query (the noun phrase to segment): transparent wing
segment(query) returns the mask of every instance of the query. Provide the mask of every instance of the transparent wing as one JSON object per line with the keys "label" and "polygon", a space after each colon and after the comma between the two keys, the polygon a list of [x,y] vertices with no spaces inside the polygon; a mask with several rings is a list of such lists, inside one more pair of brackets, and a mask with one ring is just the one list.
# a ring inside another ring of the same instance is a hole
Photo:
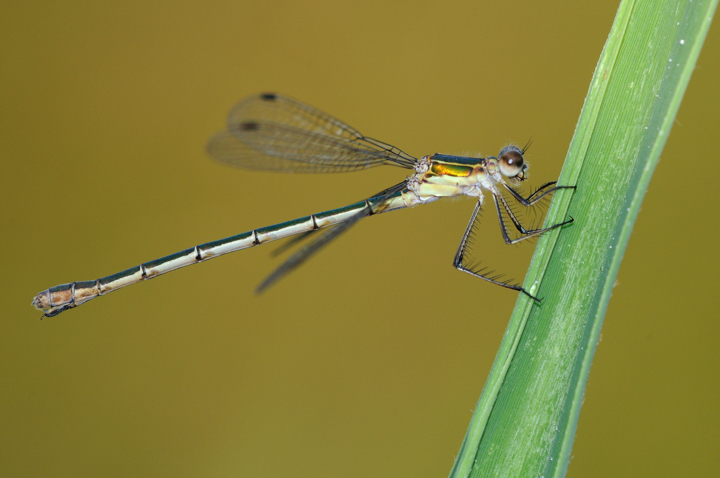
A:
{"label": "transparent wing", "polygon": [[231,166],[263,171],[305,173],[326,173],[351,171],[359,168],[350,168],[345,165],[321,164],[295,161],[268,155],[260,151],[251,148],[230,133],[226,131],[218,133],[211,138],[207,146],[207,152],[213,159]]}
{"label": "transparent wing", "polygon": [[391,165],[412,169],[417,160],[394,146],[366,137],[350,126],[317,109],[287,97],[275,94],[261,94],[247,98],[236,105],[228,116],[227,131],[215,135],[210,141],[207,149],[210,156],[217,160],[230,165],[257,170],[299,172],[338,172],[358,170],[381,165]]}

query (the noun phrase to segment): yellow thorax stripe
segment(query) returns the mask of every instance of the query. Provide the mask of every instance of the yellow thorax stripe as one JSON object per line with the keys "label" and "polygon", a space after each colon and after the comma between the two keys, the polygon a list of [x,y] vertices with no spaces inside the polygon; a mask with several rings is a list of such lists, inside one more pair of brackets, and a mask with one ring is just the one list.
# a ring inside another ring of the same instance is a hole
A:
{"label": "yellow thorax stripe", "polygon": [[473,171],[473,167],[471,166],[452,163],[441,161],[433,161],[430,172],[439,176],[468,177]]}

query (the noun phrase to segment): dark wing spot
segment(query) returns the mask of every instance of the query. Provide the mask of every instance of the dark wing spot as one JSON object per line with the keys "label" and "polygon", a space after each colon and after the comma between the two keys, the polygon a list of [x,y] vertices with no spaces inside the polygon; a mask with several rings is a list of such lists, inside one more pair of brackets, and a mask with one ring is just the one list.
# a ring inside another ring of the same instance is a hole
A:
{"label": "dark wing spot", "polygon": [[259,129],[259,124],[255,122],[244,122],[239,125],[240,130],[247,131],[255,131]]}
{"label": "dark wing spot", "polygon": [[265,101],[274,101],[277,99],[277,95],[273,93],[264,93],[260,95],[261,99]]}

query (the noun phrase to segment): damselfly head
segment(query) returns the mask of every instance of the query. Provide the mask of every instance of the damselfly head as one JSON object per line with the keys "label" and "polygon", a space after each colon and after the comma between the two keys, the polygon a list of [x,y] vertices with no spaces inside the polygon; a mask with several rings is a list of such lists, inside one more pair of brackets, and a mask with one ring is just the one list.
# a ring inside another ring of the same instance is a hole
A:
{"label": "damselfly head", "polygon": [[527,173],[528,165],[525,163],[523,155],[523,150],[513,145],[510,145],[503,148],[498,155],[498,163],[500,172],[514,183],[518,183],[527,179]]}

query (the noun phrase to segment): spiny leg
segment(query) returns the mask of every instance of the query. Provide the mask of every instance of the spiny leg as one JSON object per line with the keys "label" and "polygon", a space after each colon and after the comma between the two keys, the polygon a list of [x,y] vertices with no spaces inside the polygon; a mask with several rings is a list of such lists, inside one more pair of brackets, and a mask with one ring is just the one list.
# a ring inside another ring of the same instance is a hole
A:
{"label": "spiny leg", "polygon": [[561,189],[575,189],[575,186],[560,186],[550,187],[555,185],[557,182],[550,182],[543,185],[529,196],[525,198],[517,191],[506,184],[503,184],[504,186],[516,200],[525,206],[532,206],[549,194]]}
{"label": "spiny leg", "polygon": [[509,217],[515,228],[519,231],[521,235],[527,235],[530,231],[526,230],[517,218],[502,194],[498,191],[492,191],[493,196],[496,206],[497,211],[501,224],[501,229],[505,240],[507,244],[509,239],[505,226],[500,206],[501,203],[503,207],[507,212]]}
{"label": "spiny leg", "polygon": [[[552,187],[557,182],[550,182],[543,185],[525,199],[518,191],[503,183],[503,185],[519,203],[527,207],[532,207],[550,194],[559,189],[575,189],[575,186],[560,186]],[[507,212],[516,229],[523,235],[537,231],[535,230],[529,231],[525,229],[517,218],[502,194],[498,191],[493,191],[494,197],[502,203],[503,207]]]}
{"label": "spiny leg", "polygon": [[476,205],[466,229],[453,262],[453,265],[456,269],[497,285],[520,292],[539,302],[541,300],[532,295],[522,287],[518,285],[512,284],[507,281],[500,281],[498,276],[492,277],[482,274],[482,270],[473,270],[464,264],[464,259],[469,240],[478,217],[479,213],[482,209],[482,197]]}
{"label": "spiny leg", "polygon": [[[502,234],[506,244],[515,244],[524,240],[541,235],[543,233],[573,222],[573,218],[543,229],[533,229],[529,230],[525,229],[516,217],[502,195],[498,192],[493,194]],[[514,239],[510,238],[503,219],[501,204],[515,226],[521,234],[521,237]]]}

